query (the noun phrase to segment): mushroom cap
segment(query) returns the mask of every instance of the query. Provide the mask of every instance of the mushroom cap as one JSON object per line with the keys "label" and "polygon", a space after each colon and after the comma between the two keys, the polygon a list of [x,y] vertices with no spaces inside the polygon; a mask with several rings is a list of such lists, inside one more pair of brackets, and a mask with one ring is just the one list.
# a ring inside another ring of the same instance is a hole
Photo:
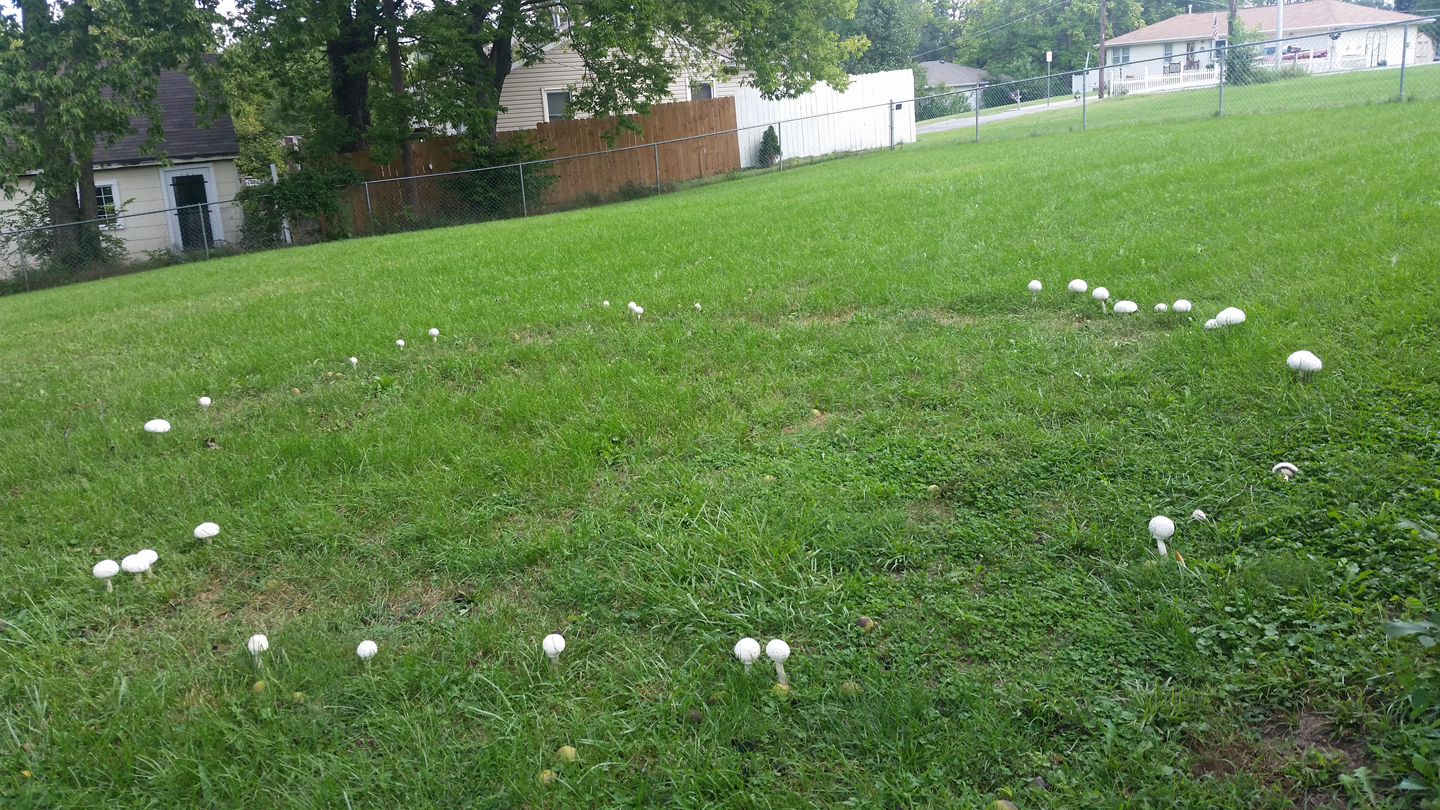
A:
{"label": "mushroom cap", "polygon": [[1175,523],[1169,518],[1163,515],[1154,517],[1149,521],[1148,528],[1153,537],[1161,541],[1168,539],[1175,533]]}
{"label": "mushroom cap", "polygon": [[564,650],[566,646],[566,641],[562,635],[553,633],[544,637],[542,644],[543,649],[547,656],[554,658],[561,654]]}
{"label": "mushroom cap", "polygon": [[1128,300],[1123,300],[1116,303],[1113,308],[1114,312],[1121,314],[1130,314],[1138,311],[1138,306],[1135,302]]}
{"label": "mushroom cap", "polygon": [[199,405],[203,408],[209,407],[212,403],[211,397],[205,396],[201,396],[198,400]]}
{"label": "mushroom cap", "polygon": [[637,308],[636,302],[632,301],[627,304],[628,308],[633,311]]}
{"label": "mushroom cap", "polygon": [[127,573],[136,574],[143,573],[149,569],[150,565],[147,559],[137,554],[132,554],[123,558],[120,564],[121,569]]}
{"label": "mushroom cap", "polygon": [[1305,372],[1312,372],[1321,370],[1322,366],[1321,360],[1315,355],[1307,350],[1301,350],[1293,353],[1287,358],[1287,366],[1293,370]]}
{"label": "mushroom cap", "polygon": [[1173,310],[1179,313],[1187,313],[1191,311],[1192,305],[1190,301],[1186,299],[1179,299],[1173,303]]}
{"label": "mushroom cap", "polygon": [[268,650],[269,646],[268,638],[263,634],[255,634],[250,637],[246,643],[247,650],[253,655],[258,655]]}
{"label": "mushroom cap", "polygon": [[1043,288],[1041,281],[1037,279],[1038,280],[1031,280],[1028,285],[1029,291],[1036,292],[1041,291]]}
{"label": "mushroom cap", "polygon": [[374,657],[378,651],[378,645],[372,640],[364,640],[357,646],[356,653],[363,660],[368,660]]}
{"label": "mushroom cap", "polygon": [[1217,314],[1216,320],[1221,326],[1237,325],[1246,321],[1246,314],[1241,310],[1234,307],[1227,307]]}
{"label": "mushroom cap", "polygon": [[354,366],[358,365],[358,358],[351,356],[348,361]]}
{"label": "mushroom cap", "polygon": [[785,641],[778,639],[772,639],[766,644],[765,651],[767,657],[771,660],[777,663],[783,663],[790,655],[790,647]]}
{"label": "mushroom cap", "polygon": [[438,328],[429,328],[428,334],[433,337],[437,337],[440,333]]}
{"label": "mushroom cap", "polygon": [[96,578],[107,579],[114,576],[120,572],[120,566],[116,561],[109,559],[98,561],[92,568],[92,573]]}
{"label": "mushroom cap", "polygon": [[1088,287],[1087,283],[1082,279],[1077,278],[1069,282],[1068,287],[1069,291],[1079,293],[1083,293],[1087,291]]}
{"label": "mushroom cap", "polygon": [[404,348],[406,342],[402,339],[397,339],[395,342],[395,346]]}
{"label": "mushroom cap", "polygon": [[643,307],[637,305],[634,310],[635,314],[639,315],[644,313]]}
{"label": "mushroom cap", "polygon": [[1092,292],[1092,297],[1098,300],[1107,300],[1110,296],[1108,289],[1102,286],[1098,286]]}
{"label": "mushroom cap", "polygon": [[1167,304],[1162,302],[1156,304],[1154,308],[1155,312],[1167,312],[1169,308]]}
{"label": "mushroom cap", "polygon": [[1298,469],[1294,464],[1287,462],[1279,462],[1272,467],[1272,473],[1279,473],[1287,471],[1292,475],[1298,473]]}
{"label": "mushroom cap", "polygon": [[602,307],[608,307],[610,306],[610,302],[608,300],[604,300],[603,302],[602,300]]}
{"label": "mushroom cap", "polygon": [[216,523],[210,522],[203,522],[196,527],[193,532],[194,537],[198,539],[206,539],[219,535],[220,529]]}
{"label": "mushroom cap", "polygon": [[758,660],[761,650],[759,642],[752,638],[747,637],[739,640],[734,647],[734,655],[743,663],[750,664]]}
{"label": "mushroom cap", "polygon": [[144,431],[152,433],[166,433],[171,429],[171,425],[167,420],[161,419],[154,419],[144,423]]}
{"label": "mushroom cap", "polygon": [[1204,329],[1214,329],[1219,328],[1220,325],[1217,319],[1212,318],[1207,320],[1204,325]]}
{"label": "mushroom cap", "polygon": [[146,562],[148,567],[158,561],[159,554],[152,549],[142,549],[141,551],[137,552],[135,556],[143,558]]}
{"label": "mushroom cap", "polygon": [[1196,508],[1191,514],[1191,521],[1202,521],[1207,520],[1208,517],[1204,511]]}
{"label": "mushroom cap", "polygon": [[701,305],[698,301],[694,305],[694,307],[697,311],[702,309]]}

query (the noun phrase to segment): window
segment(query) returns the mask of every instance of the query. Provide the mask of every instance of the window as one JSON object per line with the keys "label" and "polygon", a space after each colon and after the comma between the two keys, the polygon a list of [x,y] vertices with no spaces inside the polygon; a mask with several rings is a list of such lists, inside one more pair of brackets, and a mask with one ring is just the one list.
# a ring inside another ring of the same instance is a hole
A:
{"label": "window", "polygon": [[1166,64],[1173,62],[1174,47],[1174,43],[1164,43],[1164,54]]}
{"label": "window", "polygon": [[1111,49],[1111,65],[1118,65],[1130,62],[1130,48],[1126,46],[1122,48],[1115,48]]}
{"label": "window", "polygon": [[114,181],[96,183],[95,188],[97,216],[101,223],[101,229],[112,230],[123,228],[120,218],[120,200],[118,190],[118,184]]}
{"label": "window", "polygon": [[690,91],[691,100],[698,100],[711,99],[714,97],[712,84],[708,82],[691,82]]}
{"label": "window", "polygon": [[572,118],[569,109],[571,100],[570,93],[565,90],[550,90],[545,92],[546,119],[550,122],[566,121]]}

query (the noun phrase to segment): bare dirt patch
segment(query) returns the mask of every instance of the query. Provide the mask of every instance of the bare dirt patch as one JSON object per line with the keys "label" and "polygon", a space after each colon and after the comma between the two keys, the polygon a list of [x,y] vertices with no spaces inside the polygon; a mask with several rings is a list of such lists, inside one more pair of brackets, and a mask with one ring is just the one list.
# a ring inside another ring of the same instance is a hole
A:
{"label": "bare dirt patch", "polygon": [[834,418],[834,414],[823,412],[817,409],[813,409],[811,417],[800,423],[782,428],[782,433],[788,434],[792,434],[801,430],[822,428]]}
{"label": "bare dirt patch", "polygon": [[1292,717],[1273,718],[1260,729],[1259,738],[1236,731],[1229,734],[1211,736],[1190,746],[1195,755],[1190,768],[1191,776],[1224,778],[1239,774],[1250,774],[1267,785],[1283,790],[1293,801],[1293,806],[1305,810],[1347,810],[1350,806],[1344,792],[1335,783],[1335,775],[1349,772],[1365,764],[1363,742],[1338,735],[1332,723],[1325,717],[1312,713],[1303,713]]}

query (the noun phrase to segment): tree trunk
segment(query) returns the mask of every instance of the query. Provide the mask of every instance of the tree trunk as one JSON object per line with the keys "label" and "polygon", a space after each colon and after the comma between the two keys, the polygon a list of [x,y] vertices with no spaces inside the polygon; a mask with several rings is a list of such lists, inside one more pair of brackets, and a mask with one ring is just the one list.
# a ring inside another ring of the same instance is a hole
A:
{"label": "tree trunk", "polygon": [[[392,93],[399,97],[406,95],[407,90],[398,33],[398,0],[384,0],[384,11],[386,30],[386,45],[388,53]],[[417,183],[412,179],[416,174],[412,139],[413,126],[408,117],[404,123],[404,134],[401,143],[402,177],[402,193],[405,207],[410,217],[417,217],[419,204]]]}
{"label": "tree trunk", "polygon": [[78,186],[78,198],[77,219],[79,223],[76,227],[77,250],[81,261],[88,265],[102,263],[105,257],[103,252],[98,209],[94,179],[93,149],[86,154],[76,156],[81,177]]}
{"label": "tree trunk", "polygon": [[329,71],[331,98],[336,113],[345,123],[348,130],[346,138],[339,146],[339,152],[350,152],[365,148],[370,121],[368,102],[369,65],[376,43],[376,36],[373,6],[368,0],[359,0],[353,9],[347,9],[339,21],[339,29],[335,37],[326,41],[326,52]]}
{"label": "tree trunk", "polygon": [[[74,187],[63,179],[41,174],[35,175],[32,194],[39,195],[44,199],[50,226],[50,259],[62,267],[72,267],[78,252],[77,230],[74,224],[79,214]],[[32,54],[48,53],[55,31],[55,24],[46,0],[21,0],[22,28],[25,50]],[[57,153],[65,147],[48,125],[49,109],[43,98],[34,97],[30,99],[36,141],[48,152]],[[52,73],[53,67],[46,57],[36,56],[29,61],[31,70],[38,73]]]}
{"label": "tree trunk", "polygon": [[1105,67],[1108,60],[1106,50],[1106,32],[1107,25],[1106,16],[1107,0],[1100,0],[1100,40],[1099,44],[1100,56],[1100,67],[1097,98],[1105,98]]}
{"label": "tree trunk", "polygon": [[[489,75],[484,82],[479,83],[476,89],[476,104],[479,109],[488,111],[487,130],[482,141],[485,145],[494,145],[498,137],[498,114],[499,100],[506,80],[513,67],[513,50],[512,35],[519,12],[519,3],[514,0],[505,0],[500,9],[496,27],[496,36],[489,44],[488,53],[484,43],[477,42],[474,46],[477,61],[486,67]],[[481,14],[488,15],[490,9],[474,7],[471,12],[478,18],[472,21],[472,30],[478,30],[489,23]]]}

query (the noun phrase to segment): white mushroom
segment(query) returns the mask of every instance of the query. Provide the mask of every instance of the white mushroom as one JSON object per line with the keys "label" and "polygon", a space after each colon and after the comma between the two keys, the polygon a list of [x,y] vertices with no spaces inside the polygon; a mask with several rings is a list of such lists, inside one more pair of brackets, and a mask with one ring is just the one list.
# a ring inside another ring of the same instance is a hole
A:
{"label": "white mushroom", "polygon": [[1138,306],[1135,302],[1128,300],[1123,300],[1116,303],[1112,311],[1118,314],[1130,314],[1138,311]]}
{"label": "white mushroom", "polygon": [[1295,465],[1288,462],[1279,462],[1272,467],[1272,472],[1281,476],[1285,481],[1289,481],[1292,477],[1298,473],[1298,469]]}
{"label": "white mushroom", "polygon": [[122,559],[120,566],[122,571],[135,575],[137,584],[143,584],[143,574],[149,570],[150,565],[147,558],[137,555],[128,555]]}
{"label": "white mushroom", "polygon": [[377,654],[378,650],[378,645],[372,640],[364,640],[357,646],[356,653],[359,658],[367,662]]}
{"label": "white mushroom", "polygon": [[1220,325],[1216,319],[1212,318],[1206,321],[1204,325],[1204,329],[1215,329],[1220,327]]}
{"label": "white mushroom", "polygon": [[1032,293],[1032,302],[1038,300],[1038,294],[1043,288],[1042,282],[1037,279],[1029,282],[1028,288]]}
{"label": "white mushroom", "polygon": [[1173,310],[1178,313],[1188,313],[1192,310],[1192,305],[1190,301],[1186,299],[1179,299],[1173,303]]}
{"label": "white mushroom", "polygon": [[167,432],[171,429],[171,425],[167,420],[161,419],[154,419],[144,423],[144,431],[158,434]]}
{"label": "white mushroom", "polygon": [[633,313],[637,310],[638,306],[633,300],[627,304],[628,309]]}
{"label": "white mushroom", "polygon": [[1105,303],[1110,297],[1108,289],[1102,286],[1094,288],[1091,296],[1102,303],[1102,313],[1106,312],[1106,305]]}
{"label": "white mushroom", "polygon": [[694,304],[694,308],[698,311],[702,309],[701,305],[698,301]]}
{"label": "white mushroom", "polygon": [[113,592],[113,584],[111,580],[120,570],[120,566],[116,561],[109,559],[98,561],[92,568],[92,575],[105,581],[107,592]]}
{"label": "white mushroom", "polygon": [[403,348],[405,345],[405,341],[402,339],[398,339],[395,341],[395,345],[400,348]]}
{"label": "white mushroom", "polygon": [[608,300],[604,300],[603,302],[602,300],[602,307],[607,307],[607,309],[610,305],[610,303]]}
{"label": "white mushroom", "polygon": [[1320,371],[1322,367],[1322,361],[1315,355],[1307,350],[1301,350],[1290,354],[1286,361],[1288,367],[1303,374],[1308,374]]}
{"label": "white mushroom", "polygon": [[566,647],[566,642],[563,636],[559,634],[552,633],[544,637],[542,643],[542,647],[550,662],[553,669],[558,669],[558,663],[559,657]]}
{"label": "white mushroom", "polygon": [[252,655],[257,669],[261,663],[261,654],[267,651],[269,648],[268,638],[263,634],[254,634],[246,642],[247,649]]}
{"label": "white mushroom", "polygon": [[788,678],[784,670],[783,664],[790,655],[790,647],[785,641],[778,639],[772,639],[765,647],[766,656],[775,663],[777,678],[780,683],[788,686]]}
{"label": "white mushroom", "polygon": [[438,341],[438,337],[440,333],[438,328],[430,328],[427,333],[432,337],[432,341]]}
{"label": "white mushroom", "polygon": [[205,522],[200,524],[194,529],[193,534],[195,538],[208,540],[219,534],[220,530],[217,524],[212,522]]}
{"label": "white mushroom", "polygon": [[1160,313],[1164,313],[1168,311],[1169,307],[1165,303],[1161,302],[1156,304],[1153,311]]}
{"label": "white mushroom", "polygon": [[354,368],[358,368],[358,358],[352,356],[349,359],[350,364],[352,365],[352,369]]}
{"label": "white mushroom", "polygon": [[1204,511],[1199,509],[1197,509],[1192,512],[1190,519],[1193,521],[1205,521],[1209,518]]}
{"label": "white mushroom", "polygon": [[143,549],[134,555],[141,558],[145,561],[147,567],[147,571],[152,579],[154,578],[153,566],[158,560],[159,554],[152,549]]}
{"label": "white mushroom", "polygon": [[1167,548],[1165,542],[1173,536],[1175,529],[1175,523],[1166,516],[1155,516],[1149,521],[1148,528],[1156,542],[1158,554],[1164,558],[1167,554]]}
{"label": "white mushroom", "polygon": [[761,651],[759,643],[752,638],[747,637],[739,640],[734,647],[734,654],[743,664],[746,672],[749,672],[752,664],[759,658]]}
{"label": "white mushroom", "polygon": [[205,396],[201,396],[198,400],[199,405],[203,408],[208,408],[212,403],[211,397]]}
{"label": "white mushroom", "polygon": [[1226,326],[1237,325],[1246,321],[1246,314],[1241,310],[1234,307],[1227,307],[1217,314],[1215,321],[1221,326]]}
{"label": "white mushroom", "polygon": [[1088,287],[1087,283],[1082,279],[1077,278],[1069,282],[1068,287],[1069,291],[1076,293],[1083,293],[1087,291]]}

